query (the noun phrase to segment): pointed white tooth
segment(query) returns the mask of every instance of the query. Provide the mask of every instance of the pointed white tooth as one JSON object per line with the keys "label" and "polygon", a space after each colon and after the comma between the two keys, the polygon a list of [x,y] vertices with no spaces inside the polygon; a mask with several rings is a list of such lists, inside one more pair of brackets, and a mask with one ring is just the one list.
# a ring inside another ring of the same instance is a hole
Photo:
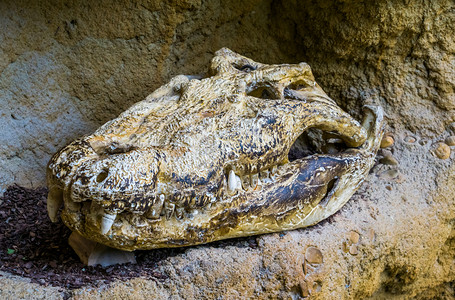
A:
{"label": "pointed white tooth", "polygon": [[172,216],[174,212],[175,206],[175,204],[171,203],[165,203],[164,207],[166,219],[168,219],[169,220]]}
{"label": "pointed white tooth", "polygon": [[63,204],[63,193],[62,189],[53,187],[55,188],[51,188],[48,194],[47,205],[47,209],[50,220],[55,223],[57,220],[57,215],[60,208]]}
{"label": "pointed white tooth", "polygon": [[146,214],[145,216],[150,219],[159,219],[163,206],[165,198],[163,194],[161,194],[160,197],[156,198],[152,206]]}
{"label": "pointed white tooth", "polygon": [[241,189],[241,181],[240,177],[235,174],[233,170],[232,169],[229,173],[228,180],[228,190],[230,193],[234,193],[237,189]]}
{"label": "pointed white tooth", "polygon": [[104,212],[103,213],[101,219],[101,234],[105,235],[111,228],[116,218],[117,214],[112,214]]}
{"label": "pointed white tooth", "polygon": [[236,181],[235,176],[236,176],[233,170],[230,170],[228,178],[228,190],[231,192],[235,191],[236,187]]}

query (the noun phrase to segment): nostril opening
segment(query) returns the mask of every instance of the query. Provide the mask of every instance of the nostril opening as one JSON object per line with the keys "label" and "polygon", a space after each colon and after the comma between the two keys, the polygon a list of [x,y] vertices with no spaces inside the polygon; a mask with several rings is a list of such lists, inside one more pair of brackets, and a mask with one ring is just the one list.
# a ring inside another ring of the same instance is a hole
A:
{"label": "nostril opening", "polygon": [[293,90],[300,90],[309,87],[309,85],[304,81],[300,81],[302,80],[291,83],[286,88],[286,89]]}
{"label": "nostril opening", "polygon": [[247,93],[248,96],[251,96],[256,98],[267,99],[279,99],[281,98],[277,96],[274,91],[267,87],[258,87]]}
{"label": "nostril opening", "polygon": [[108,169],[104,169],[97,175],[96,180],[96,182],[99,183],[103,182],[107,177],[109,173],[109,170]]}
{"label": "nostril opening", "polygon": [[254,66],[249,64],[237,65],[239,64],[233,64],[233,67],[240,71],[248,73],[257,69],[258,68]]}
{"label": "nostril opening", "polygon": [[284,98],[288,99],[297,100],[302,100],[302,95],[297,93],[296,91],[299,91],[304,90],[304,89],[309,87],[309,85],[303,81],[299,81],[297,82],[291,83],[291,84],[285,87],[283,92],[284,96]]}

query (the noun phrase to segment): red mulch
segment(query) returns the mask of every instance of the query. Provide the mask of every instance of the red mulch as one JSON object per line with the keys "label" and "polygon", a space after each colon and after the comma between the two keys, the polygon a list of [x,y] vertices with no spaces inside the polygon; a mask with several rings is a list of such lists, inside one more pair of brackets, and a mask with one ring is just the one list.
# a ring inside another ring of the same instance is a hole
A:
{"label": "red mulch", "polygon": [[[67,242],[69,236],[71,232],[61,221],[53,223],[49,220],[46,209],[47,189],[43,188],[35,189],[28,189],[16,185],[9,187],[0,200],[0,270],[32,279],[31,281],[39,284],[55,286],[71,290],[85,286],[96,286],[102,283],[106,284],[116,280],[126,280],[137,277],[141,277],[161,281],[167,279],[166,275],[157,270],[161,262],[168,257],[174,256],[184,252],[186,248],[168,249],[160,249],[148,251],[135,251],[137,264],[127,264],[112,266],[105,268],[98,266],[90,267],[83,265]],[[235,245],[239,247],[246,245],[253,248],[258,247],[254,237],[212,243],[211,247],[224,247],[230,245]]]}

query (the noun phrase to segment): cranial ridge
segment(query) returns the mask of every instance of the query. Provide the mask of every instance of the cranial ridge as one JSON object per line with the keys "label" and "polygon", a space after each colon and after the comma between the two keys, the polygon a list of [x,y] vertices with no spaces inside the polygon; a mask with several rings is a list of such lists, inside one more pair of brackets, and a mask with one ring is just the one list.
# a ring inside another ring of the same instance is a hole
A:
{"label": "cranial ridge", "polygon": [[62,221],[72,230],[91,240],[120,249],[128,250],[195,245],[223,239],[306,227],[325,219],[343,206],[362,183],[373,163],[383,132],[383,114],[380,107],[366,106],[362,125],[338,107],[317,84],[307,63],[268,65],[259,63],[223,48],[212,59],[207,77],[178,76],[91,134],[74,141],[54,155],[48,165],[47,176],[49,189],[48,208],[49,217],[55,222],[60,208]]}

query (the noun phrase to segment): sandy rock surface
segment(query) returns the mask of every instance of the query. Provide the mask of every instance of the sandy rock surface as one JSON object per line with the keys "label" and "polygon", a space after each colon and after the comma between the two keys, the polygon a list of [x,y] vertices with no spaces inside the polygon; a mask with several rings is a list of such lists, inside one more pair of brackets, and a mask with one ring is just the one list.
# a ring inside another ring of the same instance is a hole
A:
{"label": "sandy rock surface", "polygon": [[7,1],[0,2],[0,118],[0,191],[13,183],[34,187],[44,185],[45,165],[52,154],[74,138],[90,132],[151,92],[175,75],[203,73],[214,51],[224,46],[264,63],[308,62],[324,90],[344,108],[355,115],[364,103],[382,104],[388,118],[387,132],[395,140],[386,150],[391,152],[398,164],[378,164],[350,202],[336,215],[312,228],[257,237],[257,247],[250,247],[240,240],[228,246],[207,245],[189,248],[180,254],[164,259],[158,266],[168,279],[138,278],[99,287],[87,286],[73,291],[29,283],[27,279],[2,273],[0,277],[0,299],[60,298],[91,299],[148,299],[152,298],[191,299],[299,299],[306,297],[313,299],[453,299],[455,295],[455,147],[450,145],[450,155],[446,160],[433,155],[434,148],[455,134],[455,7],[452,1],[384,1],[366,4],[358,1],[264,1],[234,2],[176,1],[166,4],[156,0],[140,4],[123,3],[116,5],[105,3],[68,4]]}

